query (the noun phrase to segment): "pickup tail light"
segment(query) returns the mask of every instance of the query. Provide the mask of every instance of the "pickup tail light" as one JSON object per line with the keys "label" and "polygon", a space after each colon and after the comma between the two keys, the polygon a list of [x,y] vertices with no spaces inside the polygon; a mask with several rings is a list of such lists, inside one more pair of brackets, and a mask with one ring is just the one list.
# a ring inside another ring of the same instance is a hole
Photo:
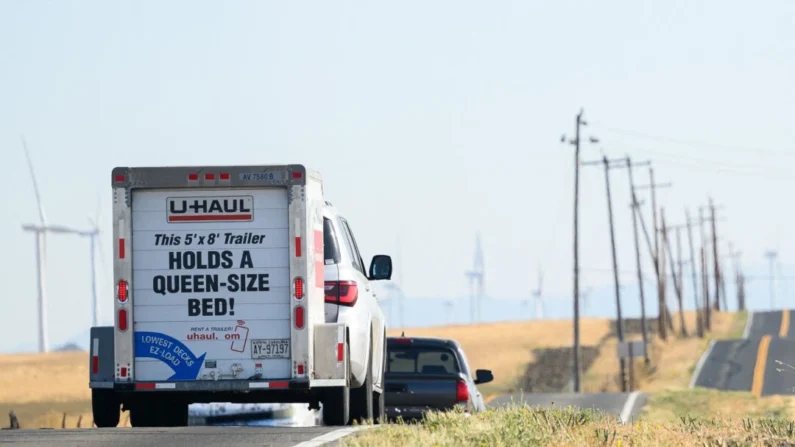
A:
{"label": "pickup tail light", "polygon": [[354,306],[358,299],[358,287],[356,282],[352,281],[325,281],[325,302],[335,304],[346,306]]}
{"label": "pickup tail light", "polygon": [[469,399],[469,391],[466,383],[462,380],[457,380],[456,397],[456,402],[467,402]]}

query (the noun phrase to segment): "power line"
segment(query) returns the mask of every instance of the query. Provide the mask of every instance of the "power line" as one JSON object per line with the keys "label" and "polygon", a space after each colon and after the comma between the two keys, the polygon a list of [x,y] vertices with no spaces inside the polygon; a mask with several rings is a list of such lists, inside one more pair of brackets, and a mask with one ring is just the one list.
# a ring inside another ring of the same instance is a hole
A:
{"label": "power line", "polygon": [[785,152],[767,149],[738,146],[734,146],[704,141],[683,139],[665,136],[649,134],[637,131],[604,126],[600,126],[600,123],[594,123],[606,132],[647,139],[661,142],[686,145],[707,148],[736,151],[741,152],[748,152],[763,153],[793,157],[795,153],[789,152]]}

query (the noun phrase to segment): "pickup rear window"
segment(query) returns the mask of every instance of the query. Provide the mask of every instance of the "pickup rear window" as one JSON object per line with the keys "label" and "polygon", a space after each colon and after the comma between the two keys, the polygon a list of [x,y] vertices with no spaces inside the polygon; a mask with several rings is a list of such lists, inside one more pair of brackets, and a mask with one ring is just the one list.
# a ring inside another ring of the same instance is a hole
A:
{"label": "pickup rear window", "polygon": [[425,347],[421,348],[408,346],[403,347],[389,346],[387,372],[399,373],[438,374],[459,373],[460,369],[455,353],[451,350],[446,348],[429,348]]}

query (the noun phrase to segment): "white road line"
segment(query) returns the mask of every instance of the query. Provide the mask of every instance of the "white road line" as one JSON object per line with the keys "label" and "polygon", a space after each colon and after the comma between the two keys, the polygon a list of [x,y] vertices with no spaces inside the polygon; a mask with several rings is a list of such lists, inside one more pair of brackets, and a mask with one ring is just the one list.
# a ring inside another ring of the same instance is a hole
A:
{"label": "white road line", "polygon": [[690,382],[689,388],[694,388],[697,381],[697,379],[700,374],[704,364],[706,360],[709,356],[715,344],[716,340],[711,340],[709,345],[702,355],[697,364]]}
{"label": "white road line", "polygon": [[625,403],[622,411],[620,415],[621,422],[625,424],[629,421],[636,401],[641,392],[635,391],[630,393]]}
{"label": "white road line", "polygon": [[743,334],[743,338],[748,338],[750,333],[750,331],[752,324],[754,312],[753,311],[749,311],[747,317],[746,325]]}
{"label": "white road line", "polygon": [[305,441],[295,445],[294,447],[315,447],[320,446],[326,443],[331,442],[359,431],[373,428],[376,426],[370,425],[363,426],[347,427],[332,431],[319,436],[307,441]]}

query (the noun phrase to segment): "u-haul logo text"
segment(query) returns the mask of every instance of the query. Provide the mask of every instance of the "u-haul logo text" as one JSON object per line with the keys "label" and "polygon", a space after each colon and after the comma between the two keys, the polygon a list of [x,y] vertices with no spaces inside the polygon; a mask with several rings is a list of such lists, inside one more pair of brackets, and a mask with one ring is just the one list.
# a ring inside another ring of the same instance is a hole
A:
{"label": "u-haul logo text", "polygon": [[214,221],[235,222],[247,222],[253,220],[253,196],[216,196],[212,197],[189,197],[167,198],[167,222],[210,222]]}

